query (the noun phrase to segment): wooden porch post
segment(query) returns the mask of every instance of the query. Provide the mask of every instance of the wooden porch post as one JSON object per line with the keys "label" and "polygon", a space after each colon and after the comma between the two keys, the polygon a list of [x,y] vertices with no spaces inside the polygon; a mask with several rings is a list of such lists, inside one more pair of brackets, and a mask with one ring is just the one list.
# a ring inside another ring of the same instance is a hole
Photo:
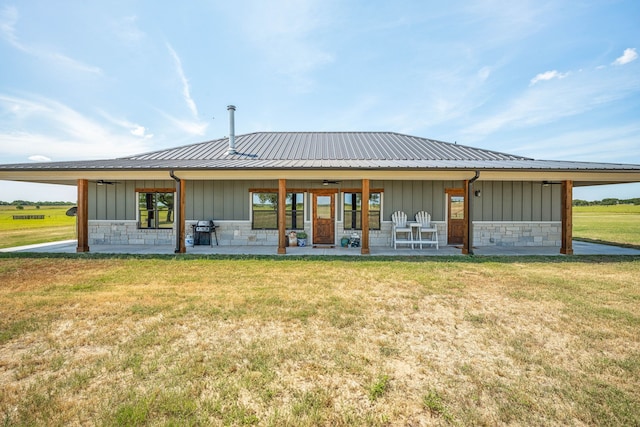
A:
{"label": "wooden porch post", "polygon": [[277,254],[286,254],[286,217],[285,213],[286,203],[286,179],[279,179],[278,194],[277,218],[278,226],[278,247]]}
{"label": "wooden porch post", "polygon": [[362,217],[361,220],[362,232],[361,251],[361,255],[370,254],[369,243],[369,207],[370,187],[370,183],[369,179],[362,179],[362,202],[361,213]]}
{"label": "wooden porch post", "polygon": [[78,205],[76,217],[77,224],[77,245],[76,252],[89,252],[88,235],[88,180],[84,179],[80,179],[77,181],[78,201],[77,200]]}
{"label": "wooden porch post", "polygon": [[185,204],[186,194],[186,184],[184,179],[180,179],[179,185],[180,189],[179,206],[179,225],[178,223],[179,231],[179,253],[186,253],[185,232],[185,210],[186,202]]}
{"label": "wooden porch post", "polygon": [[470,202],[469,198],[470,194],[469,187],[469,180],[464,180],[464,220],[462,254],[473,254],[471,246],[470,248],[470,243],[471,239],[469,238],[470,232],[470,224],[471,220],[470,215]]}
{"label": "wooden porch post", "polygon": [[560,254],[573,255],[572,238],[572,230],[573,226],[572,219],[572,197],[573,181],[568,180],[562,182],[561,191],[561,219],[562,223],[561,238],[561,245]]}

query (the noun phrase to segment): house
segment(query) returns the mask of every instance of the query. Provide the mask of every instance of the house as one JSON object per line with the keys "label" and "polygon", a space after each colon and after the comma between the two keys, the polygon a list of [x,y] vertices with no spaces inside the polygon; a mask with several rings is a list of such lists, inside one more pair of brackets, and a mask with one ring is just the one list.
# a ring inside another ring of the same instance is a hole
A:
{"label": "house", "polygon": [[440,245],[459,245],[464,253],[473,253],[473,245],[556,246],[564,254],[572,254],[572,187],[640,181],[640,165],[540,160],[391,132],[259,132],[235,136],[233,123],[235,107],[230,106],[230,137],[123,158],[104,160],[0,165],[0,180],[9,180],[76,185],[78,190],[78,252],[89,252],[91,244],[175,244],[177,253],[186,252],[185,237],[198,220],[213,220],[218,227],[217,236],[221,245],[271,245],[279,253],[287,253],[286,231],[306,231],[312,245],[338,245],[343,236],[357,232],[361,237],[361,253],[368,254],[371,246],[391,246],[392,212],[403,211],[411,218],[419,211],[429,212],[438,231]]}

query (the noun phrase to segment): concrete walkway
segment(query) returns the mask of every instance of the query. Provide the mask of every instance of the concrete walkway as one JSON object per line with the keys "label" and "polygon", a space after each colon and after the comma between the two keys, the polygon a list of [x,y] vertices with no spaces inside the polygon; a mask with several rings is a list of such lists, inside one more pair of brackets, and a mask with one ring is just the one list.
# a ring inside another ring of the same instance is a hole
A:
{"label": "concrete walkway", "polygon": [[[487,246],[474,249],[475,256],[525,256],[529,255],[560,256],[559,247],[521,247]],[[277,248],[270,246],[196,246],[187,248],[187,254],[258,255],[276,255]],[[441,246],[438,251],[434,248],[414,249],[405,248],[396,250],[389,247],[370,247],[371,256],[462,256],[460,248],[453,246]],[[89,247],[91,253],[132,254],[174,254],[175,247],[167,245],[160,246],[144,245],[93,245]],[[635,255],[640,256],[640,250],[614,246],[574,241],[573,246],[575,255]],[[64,241],[1,249],[0,252],[65,253],[76,253],[76,240]],[[341,248],[288,247],[287,255],[291,256],[312,255],[319,256],[323,255],[338,256],[361,256],[359,248]]]}

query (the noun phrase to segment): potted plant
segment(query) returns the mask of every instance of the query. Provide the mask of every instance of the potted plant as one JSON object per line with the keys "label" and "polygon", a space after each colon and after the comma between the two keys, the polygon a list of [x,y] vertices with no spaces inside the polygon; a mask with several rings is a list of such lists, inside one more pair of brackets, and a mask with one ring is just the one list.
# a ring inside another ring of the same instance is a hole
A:
{"label": "potted plant", "polygon": [[296,246],[298,245],[297,240],[297,235],[296,231],[292,231],[287,234],[287,238],[285,239],[287,247],[288,246]]}
{"label": "potted plant", "polygon": [[306,246],[307,234],[305,231],[301,231],[297,233],[297,238],[298,246]]}

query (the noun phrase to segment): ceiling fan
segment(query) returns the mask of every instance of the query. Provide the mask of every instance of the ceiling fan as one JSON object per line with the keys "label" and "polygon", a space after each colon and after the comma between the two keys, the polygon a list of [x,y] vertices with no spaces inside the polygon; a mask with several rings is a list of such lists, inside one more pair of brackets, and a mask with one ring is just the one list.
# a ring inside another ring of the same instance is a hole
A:
{"label": "ceiling fan", "polygon": [[98,185],[110,185],[119,184],[119,182],[115,181],[111,181],[105,180],[99,179],[101,180],[91,181],[94,182]]}
{"label": "ceiling fan", "polygon": [[323,180],[323,181],[322,185],[327,186],[327,185],[331,185],[340,184],[341,182],[342,181],[328,180]]}

